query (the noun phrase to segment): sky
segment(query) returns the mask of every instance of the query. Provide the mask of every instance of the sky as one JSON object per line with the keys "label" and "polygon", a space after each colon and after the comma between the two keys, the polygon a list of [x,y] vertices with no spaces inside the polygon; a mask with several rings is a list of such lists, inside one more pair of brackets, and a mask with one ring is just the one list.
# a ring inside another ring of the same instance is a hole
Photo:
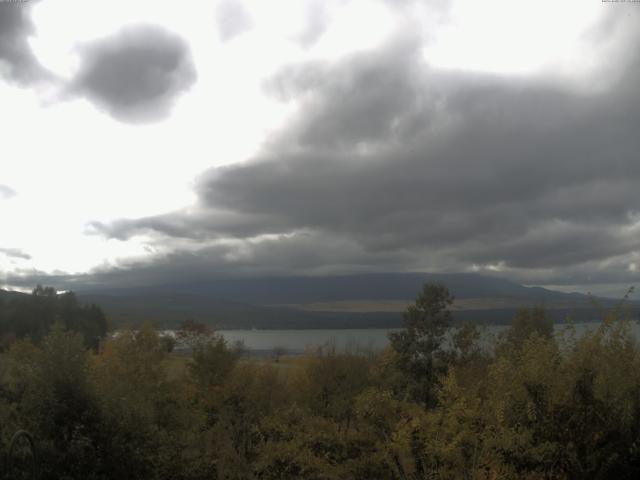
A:
{"label": "sky", "polygon": [[29,288],[40,282],[60,287],[148,285],[236,276],[319,275],[377,272],[477,272],[559,289],[620,296],[640,278],[640,28],[640,3],[591,0],[279,0],[161,1],[33,0],[18,2],[0,0],[0,288]]}

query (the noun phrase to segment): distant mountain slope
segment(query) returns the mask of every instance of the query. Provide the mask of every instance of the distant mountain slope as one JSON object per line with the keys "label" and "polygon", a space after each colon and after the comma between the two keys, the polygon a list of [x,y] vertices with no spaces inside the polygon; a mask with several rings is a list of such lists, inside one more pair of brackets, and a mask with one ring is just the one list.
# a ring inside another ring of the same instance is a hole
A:
{"label": "distant mountain slope", "polygon": [[[81,299],[100,304],[115,323],[138,323],[143,320],[154,320],[157,324],[172,327],[188,317],[222,328],[356,328],[400,326],[402,321],[401,311],[415,298],[424,283],[436,282],[446,284],[455,296],[454,318],[485,323],[504,323],[513,318],[518,309],[542,304],[554,320],[561,321],[571,314],[577,321],[589,321],[598,318],[601,313],[592,304],[588,296],[576,293],[569,294],[536,287],[526,287],[507,280],[475,274],[430,274],[422,273],[388,274],[387,273],[322,277],[279,277],[240,279],[228,279],[204,282],[92,291],[77,290]],[[609,308],[614,301],[600,299],[603,308]]]}
{"label": "distant mountain slope", "polygon": [[13,299],[22,297],[23,296],[27,294],[25,294],[20,292],[3,290],[4,289],[0,289],[0,300],[9,301]]}
{"label": "distant mountain slope", "polygon": [[96,303],[103,308],[112,324],[134,326],[146,321],[150,321],[160,328],[176,328],[183,320],[191,319],[208,324],[218,329],[249,329],[254,328],[267,329],[346,328],[379,328],[400,326],[401,316],[396,312],[353,313],[349,312],[308,312],[286,307],[254,305],[215,299],[204,295],[197,295],[161,292],[125,295],[121,291],[121,295],[81,294],[80,298],[84,301]]}
{"label": "distant mountain slope", "polygon": [[[188,317],[210,324],[217,328],[351,328],[396,327],[402,324],[401,313],[415,298],[424,283],[437,282],[447,285],[456,298],[453,308],[455,319],[487,323],[508,323],[519,309],[541,304],[555,321],[561,321],[571,314],[577,321],[590,321],[602,317],[602,311],[594,307],[589,296],[577,293],[568,294],[537,287],[526,287],[508,280],[475,274],[382,273],[321,277],[279,277],[219,280],[203,282],[115,289],[84,289],[79,285],[76,290],[80,301],[96,303],[103,308],[111,322],[116,325],[128,324],[135,325],[149,319],[161,327],[173,328]],[[17,292],[0,291],[0,299],[24,295]],[[611,300],[598,299],[604,310],[615,304]],[[637,313],[638,303],[631,305]]]}
{"label": "distant mountain slope", "polygon": [[252,304],[299,304],[359,300],[410,300],[415,298],[424,283],[431,282],[444,283],[456,298],[506,298],[537,301],[560,300],[586,300],[588,296],[580,294],[569,294],[536,287],[526,287],[508,280],[476,274],[461,273],[456,274],[400,273],[370,274],[318,277],[286,277],[242,278],[228,279],[204,282],[104,290],[84,293],[98,293],[119,296],[138,296],[164,294],[185,294],[203,296],[222,300]]}

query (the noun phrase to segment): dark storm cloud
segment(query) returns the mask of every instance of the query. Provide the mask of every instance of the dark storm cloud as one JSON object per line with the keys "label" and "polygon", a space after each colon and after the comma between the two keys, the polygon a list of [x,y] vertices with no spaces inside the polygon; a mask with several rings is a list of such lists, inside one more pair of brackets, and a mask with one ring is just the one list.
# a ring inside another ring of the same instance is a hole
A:
{"label": "dark storm cloud", "polygon": [[189,47],[180,37],[157,26],[138,25],[124,28],[112,37],[100,40],[84,46],[79,50],[81,57],[81,64],[79,72],[70,87],[70,92],[84,96],[118,120],[129,122],[147,122],[161,119],[168,115],[174,98],[193,84],[196,78],[195,68],[192,63]]}
{"label": "dark storm cloud", "polygon": [[237,0],[224,0],[216,7],[216,21],[220,38],[223,41],[228,41],[250,29],[253,25],[253,21],[250,14],[246,10],[241,2]]}
{"label": "dark storm cloud", "polygon": [[25,259],[28,260],[32,258],[31,256],[23,252],[22,250],[14,248],[0,248],[0,254],[13,258]]}
{"label": "dark storm cloud", "polygon": [[31,9],[36,2],[30,1],[28,2],[0,2],[0,77],[20,84],[29,84],[47,77],[47,73],[36,59],[28,43],[28,37],[36,32],[31,19]]}
{"label": "dark storm cloud", "polygon": [[13,189],[8,186],[0,184],[0,199],[8,199],[13,197],[17,194],[16,193]]}
{"label": "dark storm cloud", "polygon": [[115,266],[102,267],[83,275],[48,274],[34,270],[25,270],[4,274],[4,283],[17,287],[31,288],[38,283],[52,285],[60,289],[75,288],[87,290],[94,285],[102,287],[122,287],[157,284],[161,282],[176,283],[206,281],[222,278],[250,276],[285,275],[295,271],[316,274],[377,272],[376,262],[382,262],[393,267],[400,268],[416,257],[406,252],[391,252],[380,254],[365,252],[352,240],[338,238],[332,235],[298,233],[290,235],[262,239],[258,241],[245,241],[238,243],[222,243],[193,250],[184,249],[164,255],[157,255],[150,259],[124,261]]}
{"label": "dark storm cloud", "polygon": [[236,211],[216,211],[204,208],[193,211],[180,211],[169,214],[137,220],[120,220],[107,224],[99,222],[91,222],[87,227],[87,234],[101,234],[121,240],[125,240],[134,235],[141,235],[157,232],[170,237],[203,240],[216,238],[231,237],[241,238],[250,237],[258,233],[263,234],[283,232],[289,226],[284,222],[276,224],[272,216],[262,215],[243,214]]}
{"label": "dark storm cloud", "polygon": [[532,268],[547,268],[551,266],[561,268],[595,260],[600,260],[640,250],[640,237],[621,231],[610,224],[580,224],[558,221],[549,221],[513,239],[506,239],[498,244],[468,246],[460,256],[476,263],[492,264],[507,259],[510,267],[523,269]]}
{"label": "dark storm cloud", "polygon": [[[637,94],[640,66],[638,58],[620,58],[622,76],[605,89],[582,90],[567,83],[542,78],[520,79],[429,70],[421,60],[420,41],[412,38],[397,40],[377,51],[357,54],[337,64],[315,63],[286,67],[266,85],[267,91],[281,100],[300,102],[299,117],[261,155],[246,163],[213,169],[200,178],[197,191],[200,200],[193,210],[99,226],[100,233],[123,239],[142,232],[201,241],[228,237],[240,239],[242,247],[228,246],[230,253],[202,250],[202,259],[225,264],[251,265],[254,270],[279,268],[299,273],[330,264],[349,271],[367,263],[380,269],[435,269],[462,270],[475,265],[496,265],[513,276],[562,283],[587,283],[615,279],[625,282],[639,277],[628,265],[640,248],[639,234],[640,134],[640,99]],[[305,231],[305,236],[293,236],[305,255],[288,257],[273,255],[262,241],[245,241],[265,233],[286,234]],[[178,265],[182,260],[177,256],[163,260]]]}
{"label": "dark storm cloud", "polygon": [[407,39],[393,44],[385,50],[371,54],[357,55],[338,65],[332,65],[320,62],[292,66],[284,69],[266,85],[266,91],[282,101],[304,99],[304,112],[290,134],[286,137],[286,142],[296,141],[306,148],[335,150],[344,147],[353,147],[360,142],[389,142],[424,126],[436,111],[437,95],[432,95],[423,89],[424,75],[415,39]]}

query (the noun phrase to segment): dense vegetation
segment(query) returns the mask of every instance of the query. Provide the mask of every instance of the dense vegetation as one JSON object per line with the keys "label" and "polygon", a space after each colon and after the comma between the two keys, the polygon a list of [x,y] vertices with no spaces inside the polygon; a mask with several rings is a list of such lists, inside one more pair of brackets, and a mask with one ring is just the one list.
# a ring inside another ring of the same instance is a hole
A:
{"label": "dense vegetation", "polygon": [[640,472],[640,351],[620,307],[605,317],[599,328],[578,337],[570,324],[556,335],[541,309],[522,311],[505,334],[488,341],[473,325],[451,329],[450,296],[445,286],[427,285],[405,314],[405,330],[391,337],[391,348],[379,354],[340,352],[328,346],[302,357],[286,358],[277,363],[247,359],[212,332],[193,324],[185,326],[181,336],[193,347],[190,356],[177,356],[149,325],[104,340],[97,351],[92,350],[74,324],[62,315],[45,336],[38,329],[32,338],[13,339],[0,354],[0,432],[3,451],[11,431],[26,427],[37,437],[41,449],[42,479],[469,479],[573,479],[636,478]]}
{"label": "dense vegetation", "polygon": [[54,288],[38,286],[33,290],[31,295],[19,295],[7,300],[0,297],[0,349],[17,338],[29,337],[37,343],[47,334],[56,322],[60,322],[65,329],[80,333],[83,337],[85,345],[94,349],[98,348],[100,342],[105,336],[107,332],[107,320],[101,308],[94,304],[81,304],[73,292],[58,294]]}

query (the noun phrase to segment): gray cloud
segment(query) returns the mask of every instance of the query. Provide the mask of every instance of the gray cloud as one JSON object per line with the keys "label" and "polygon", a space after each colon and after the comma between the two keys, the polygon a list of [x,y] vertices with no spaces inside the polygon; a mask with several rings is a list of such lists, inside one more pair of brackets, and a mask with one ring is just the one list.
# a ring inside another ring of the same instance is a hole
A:
{"label": "gray cloud", "polygon": [[307,22],[304,29],[297,39],[302,46],[309,47],[316,43],[317,41],[328,28],[330,19],[326,2],[317,1],[310,4],[307,14]]}
{"label": "gray cloud", "polygon": [[159,216],[133,220],[124,219],[107,224],[100,222],[91,222],[87,227],[87,233],[103,235],[122,240],[126,240],[132,236],[157,232],[170,237],[187,239],[206,240],[229,237],[242,238],[250,237],[259,234],[275,234],[288,230],[289,226],[287,222],[276,222],[273,216],[260,214],[244,214],[238,211],[209,209],[205,207],[194,211],[190,209]]}
{"label": "gray cloud", "polygon": [[28,260],[32,258],[31,256],[23,252],[22,250],[14,248],[0,248],[0,253],[12,258],[16,258]]}
{"label": "gray cloud", "polygon": [[35,30],[31,18],[31,9],[37,1],[33,0],[28,2],[0,2],[0,77],[19,84],[29,84],[50,77],[49,73],[39,64],[28,43],[28,37],[34,34]]}
{"label": "gray cloud", "polygon": [[253,25],[253,20],[241,2],[237,0],[222,0],[216,8],[216,20],[219,36],[222,41],[228,41],[250,29]]}
{"label": "gray cloud", "polygon": [[295,272],[319,275],[378,271],[377,263],[382,262],[400,268],[415,257],[410,253],[392,252],[381,254],[362,251],[358,244],[350,239],[322,234],[301,232],[295,234],[259,239],[251,239],[234,242],[221,242],[195,249],[182,249],[166,254],[159,254],[149,259],[123,261],[115,265],[103,266],[86,274],[72,275],[61,273],[54,275],[35,270],[24,270],[4,274],[6,284],[21,287],[31,287],[39,283],[52,284],[59,288],[76,288],[87,289],[94,285],[102,287],[122,287],[157,284],[165,282],[178,283],[244,276],[286,275]]}
{"label": "gray cloud", "polygon": [[8,199],[13,197],[16,196],[16,192],[13,189],[6,185],[0,184],[0,199]]}
{"label": "gray cloud", "polygon": [[73,93],[83,95],[118,120],[129,122],[146,122],[162,119],[168,114],[174,99],[178,94],[188,89],[195,81],[196,75],[188,46],[181,38],[157,26],[139,25],[124,28],[114,36],[85,45],[79,49],[82,58],[80,70],[68,90]]}
{"label": "gray cloud", "polygon": [[[136,268],[157,274],[198,261],[210,271],[313,273],[323,269],[343,273],[365,269],[390,270],[467,270],[499,267],[503,273],[519,280],[540,283],[572,284],[638,281],[639,275],[630,265],[640,250],[640,198],[636,195],[640,183],[639,138],[640,104],[636,91],[640,78],[640,60],[627,54],[618,57],[620,77],[606,89],[586,92],[563,83],[542,78],[522,79],[430,70],[422,61],[419,39],[399,38],[377,51],[361,53],[334,64],[318,62],[287,67],[266,84],[265,89],[280,100],[300,102],[299,115],[259,156],[246,163],[213,169],[200,177],[197,189],[199,203],[191,209],[158,216],[93,225],[97,233],[122,239],[141,233],[155,235],[160,243],[172,239],[187,239],[203,247],[189,254],[177,253]],[[222,248],[204,245],[223,239],[235,239]]]}
{"label": "gray cloud", "polygon": [[404,137],[423,129],[436,113],[440,94],[424,88],[429,79],[420,58],[419,38],[398,39],[382,51],[358,55],[336,65],[319,62],[291,66],[284,69],[264,86],[266,91],[282,101],[298,100],[303,99],[304,111],[285,139],[289,150],[294,141],[306,148],[338,150],[371,144],[386,144],[390,141],[402,141]]}

